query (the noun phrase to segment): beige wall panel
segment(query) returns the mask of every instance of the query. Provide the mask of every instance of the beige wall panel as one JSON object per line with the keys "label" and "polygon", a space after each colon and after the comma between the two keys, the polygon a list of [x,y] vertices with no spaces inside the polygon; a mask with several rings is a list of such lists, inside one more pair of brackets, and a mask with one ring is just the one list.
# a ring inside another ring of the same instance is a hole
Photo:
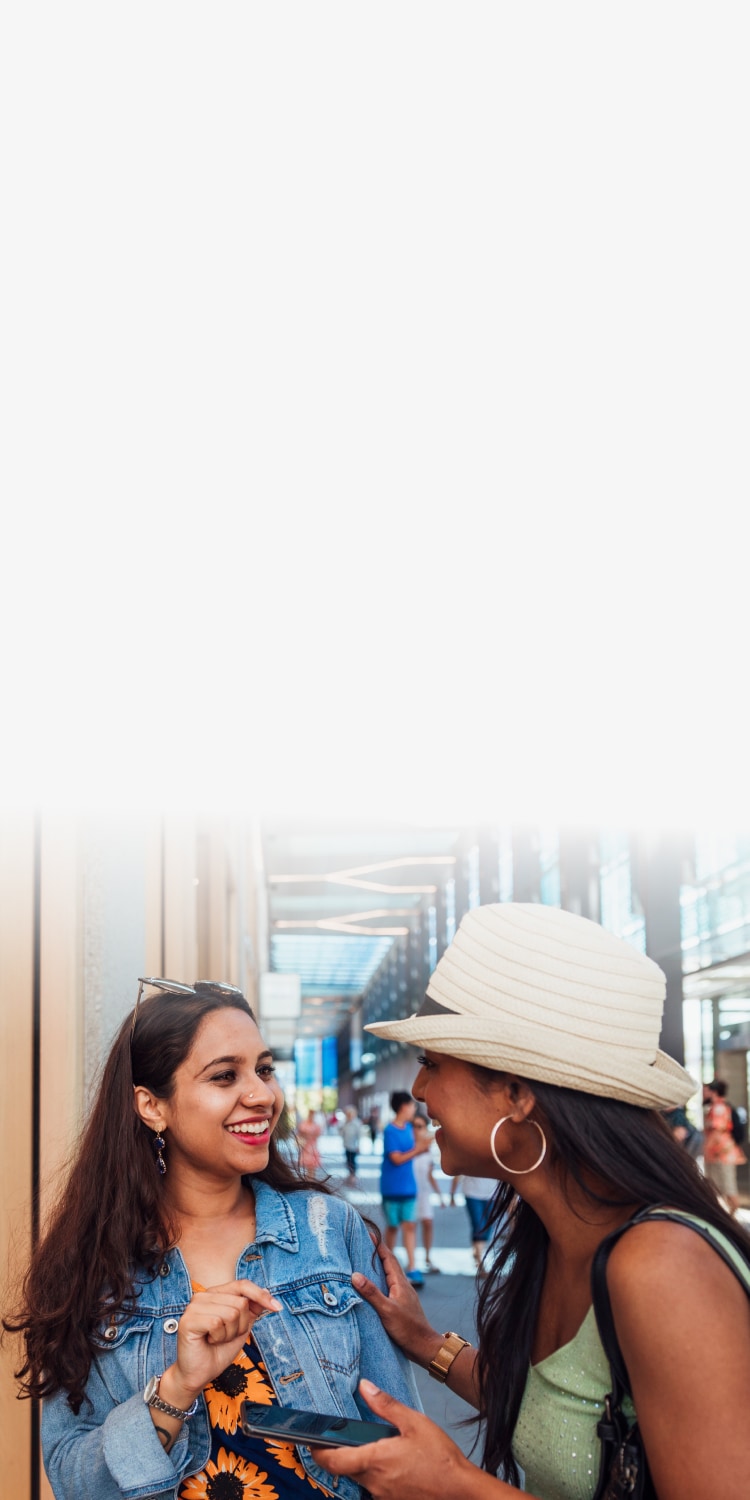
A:
{"label": "beige wall panel", "polygon": [[220,822],[201,821],[196,837],[198,883],[196,889],[197,898],[198,970],[196,977],[237,984],[235,973],[237,967],[236,954],[230,955],[228,950],[230,926],[227,896],[228,877],[224,827]]}
{"label": "beige wall panel", "polygon": [[[27,1263],[31,1240],[30,1205],[32,1170],[33,929],[33,865],[34,829],[32,817],[13,819],[4,816],[0,833],[0,1246],[2,1255],[1,1282],[5,1290]],[[0,1356],[0,1472],[3,1476],[2,1492],[23,1498],[30,1494],[31,1403],[17,1401],[13,1369],[18,1365],[18,1345],[7,1345]]]}
{"label": "beige wall panel", "polygon": [[198,864],[195,824],[191,818],[169,815],[164,817],[163,863],[164,897],[164,949],[165,977],[189,983],[202,976],[198,971],[197,897]]}
{"label": "beige wall panel", "polygon": [[161,817],[155,817],[146,824],[144,851],[145,872],[145,960],[143,975],[164,978],[166,966],[164,961],[163,946],[164,941],[162,899],[163,877],[163,823]]}
{"label": "beige wall panel", "polygon": [[149,825],[146,819],[114,814],[88,817],[81,822],[79,859],[82,896],[81,976],[83,1028],[84,1108],[89,1104],[114,1035],[135,1001],[138,975],[145,973],[146,904],[146,853]]}
{"label": "beige wall panel", "polygon": [[227,981],[241,988],[242,968],[239,961],[240,925],[238,907],[238,890],[233,876],[227,867],[225,889],[226,917],[225,972],[227,976]]}
{"label": "beige wall panel", "polygon": [[213,825],[211,829],[209,879],[210,924],[209,977],[218,981],[231,983],[233,966],[229,952],[229,906],[228,893],[231,886],[222,826]]}
{"label": "beige wall panel", "polygon": [[247,929],[250,941],[247,947],[248,987],[247,993],[255,1010],[259,1012],[260,975],[270,970],[270,942],[268,896],[265,873],[260,823],[254,818],[247,821],[246,835],[248,852],[247,861],[248,878],[247,889],[247,900],[248,904]]}
{"label": "beige wall panel", "polygon": [[43,821],[41,847],[41,969],[40,1170],[42,1226],[59,1183],[61,1167],[67,1160],[81,1124],[83,1063],[80,971],[81,963],[81,907],[77,825],[73,816],[46,817]]}
{"label": "beige wall panel", "polygon": [[239,916],[238,951],[239,982],[254,1010],[258,1009],[258,897],[256,872],[253,861],[252,840],[246,819],[238,830],[238,858],[239,862],[237,900],[237,907]]}
{"label": "beige wall panel", "polygon": [[[40,1192],[41,1227],[56,1195],[62,1172],[79,1129],[84,1106],[81,983],[81,891],[78,830],[74,817],[45,817],[42,826],[41,853],[41,1043],[40,1068]],[[41,1500],[53,1500],[52,1490],[42,1470],[40,1489]]]}
{"label": "beige wall panel", "polygon": [[232,983],[242,988],[244,976],[244,883],[245,873],[240,821],[227,819],[222,830],[222,841],[225,853],[225,875],[224,880],[226,921],[225,944],[225,966]]}

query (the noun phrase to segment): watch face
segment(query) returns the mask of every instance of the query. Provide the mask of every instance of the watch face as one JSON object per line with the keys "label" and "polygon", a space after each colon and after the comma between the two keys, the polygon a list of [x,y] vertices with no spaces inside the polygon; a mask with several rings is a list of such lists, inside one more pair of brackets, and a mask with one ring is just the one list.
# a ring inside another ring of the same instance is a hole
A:
{"label": "watch face", "polygon": [[144,1401],[148,1404],[154,1396],[158,1395],[160,1376],[154,1375],[149,1380],[144,1391]]}

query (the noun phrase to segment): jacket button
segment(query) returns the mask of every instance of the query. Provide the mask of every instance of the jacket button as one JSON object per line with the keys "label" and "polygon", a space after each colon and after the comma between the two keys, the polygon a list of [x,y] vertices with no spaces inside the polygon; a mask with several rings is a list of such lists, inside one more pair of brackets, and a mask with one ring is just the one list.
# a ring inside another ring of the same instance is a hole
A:
{"label": "jacket button", "polygon": [[169,1262],[165,1261],[160,1265],[159,1270],[159,1274],[163,1277],[167,1277],[170,1273],[170,1267]]}
{"label": "jacket button", "polygon": [[104,1338],[109,1341],[116,1339],[118,1330],[114,1325],[110,1324],[104,1332]]}
{"label": "jacket button", "polygon": [[331,1292],[326,1290],[323,1294],[323,1299],[327,1306],[337,1306],[338,1304],[336,1296]]}
{"label": "jacket button", "polygon": [[164,1332],[171,1334],[177,1332],[179,1325],[178,1320],[173,1317],[165,1319],[163,1326]]}

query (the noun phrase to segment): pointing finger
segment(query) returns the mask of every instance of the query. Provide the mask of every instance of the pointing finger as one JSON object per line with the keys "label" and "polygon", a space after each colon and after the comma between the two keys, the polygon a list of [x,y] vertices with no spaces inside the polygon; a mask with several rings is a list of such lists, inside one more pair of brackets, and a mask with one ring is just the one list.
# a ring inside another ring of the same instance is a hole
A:
{"label": "pointing finger", "polygon": [[248,1279],[237,1279],[237,1280],[206,1289],[212,1293],[228,1293],[241,1296],[254,1305],[269,1311],[281,1311],[281,1303],[265,1288]]}

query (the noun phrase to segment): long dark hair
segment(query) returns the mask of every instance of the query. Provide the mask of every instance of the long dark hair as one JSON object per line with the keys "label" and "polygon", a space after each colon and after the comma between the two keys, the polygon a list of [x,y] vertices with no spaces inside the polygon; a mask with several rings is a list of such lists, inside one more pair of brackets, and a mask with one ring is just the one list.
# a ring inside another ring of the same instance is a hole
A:
{"label": "long dark hair", "polygon": [[[724,1209],[717,1194],[657,1112],[615,1100],[528,1080],[537,1102],[530,1118],[539,1120],[548,1138],[548,1164],[558,1172],[563,1191],[574,1183],[593,1206],[666,1205],[692,1213],[721,1231],[750,1262],[750,1235]],[[519,1474],[512,1452],[512,1441],[527,1378],[547,1257],[548,1233],[535,1211],[518,1196],[512,1184],[500,1183],[492,1201],[488,1239],[508,1215],[509,1230],[479,1291],[477,1321],[479,1338],[478,1367],[480,1406],[477,1420],[486,1422],[482,1467],[518,1486]],[[474,1071],[483,1085],[498,1084],[499,1073],[475,1066]],[[592,1187],[592,1180],[601,1184],[602,1192]]]}
{"label": "long dark hair", "polygon": [[[137,1116],[132,1087],[142,1085],[164,1100],[173,1094],[175,1073],[191,1049],[199,1025],[211,1011],[231,1007],[255,1019],[247,1000],[239,992],[184,994],[168,990],[141,1002],[131,1040],[133,1013],[121,1025],[106,1061],[92,1109],[44,1236],[34,1253],[24,1280],[18,1313],[2,1319],[5,1331],[24,1335],[26,1359],[16,1374],[21,1384],[20,1396],[45,1397],[65,1388],[74,1413],[80,1409],[92,1360],[101,1346],[99,1332],[102,1322],[133,1306],[135,1269],[154,1275],[166,1249],[175,1243],[177,1227],[166,1212],[149,1127]],[[268,1166],[254,1175],[285,1194],[315,1185],[316,1192],[330,1192],[324,1183],[307,1176],[280,1152],[274,1136],[270,1137]]]}

